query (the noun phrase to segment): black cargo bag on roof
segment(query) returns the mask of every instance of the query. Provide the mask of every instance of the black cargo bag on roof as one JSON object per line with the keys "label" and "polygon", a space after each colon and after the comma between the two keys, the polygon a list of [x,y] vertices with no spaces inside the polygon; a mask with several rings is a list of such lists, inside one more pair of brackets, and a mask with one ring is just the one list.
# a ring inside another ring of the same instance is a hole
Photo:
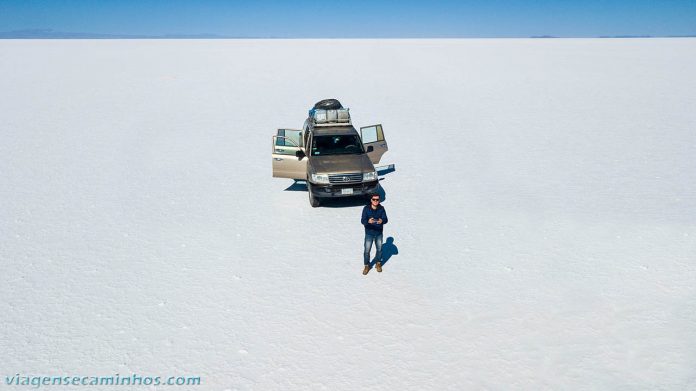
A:
{"label": "black cargo bag on roof", "polygon": [[313,108],[315,109],[326,110],[334,110],[343,108],[343,107],[340,102],[336,99],[325,99],[316,103]]}

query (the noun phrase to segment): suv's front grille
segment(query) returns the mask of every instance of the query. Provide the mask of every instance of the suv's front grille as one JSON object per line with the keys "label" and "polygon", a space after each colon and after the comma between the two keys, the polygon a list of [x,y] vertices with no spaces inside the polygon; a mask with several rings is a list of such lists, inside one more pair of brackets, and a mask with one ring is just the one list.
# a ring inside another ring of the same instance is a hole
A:
{"label": "suv's front grille", "polygon": [[341,174],[329,175],[329,182],[333,184],[354,183],[362,181],[362,173],[351,173],[347,174]]}

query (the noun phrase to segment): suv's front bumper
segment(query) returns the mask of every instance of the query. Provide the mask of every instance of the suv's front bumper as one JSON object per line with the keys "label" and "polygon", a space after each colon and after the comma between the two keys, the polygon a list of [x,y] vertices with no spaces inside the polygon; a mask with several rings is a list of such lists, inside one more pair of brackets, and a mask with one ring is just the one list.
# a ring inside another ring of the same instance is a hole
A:
{"label": "suv's front bumper", "polygon": [[[314,197],[323,198],[340,197],[361,196],[376,193],[379,187],[378,181],[376,181],[348,184],[313,184],[308,182],[308,191],[311,191]],[[344,194],[343,189],[352,189],[352,194]]]}

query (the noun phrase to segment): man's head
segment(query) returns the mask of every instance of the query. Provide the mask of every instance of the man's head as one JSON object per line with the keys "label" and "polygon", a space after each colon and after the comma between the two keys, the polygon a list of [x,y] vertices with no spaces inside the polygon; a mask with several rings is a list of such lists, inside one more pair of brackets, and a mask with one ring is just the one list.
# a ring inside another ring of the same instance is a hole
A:
{"label": "man's head", "polygon": [[375,207],[379,205],[381,200],[379,194],[376,193],[371,195],[370,200],[371,206]]}

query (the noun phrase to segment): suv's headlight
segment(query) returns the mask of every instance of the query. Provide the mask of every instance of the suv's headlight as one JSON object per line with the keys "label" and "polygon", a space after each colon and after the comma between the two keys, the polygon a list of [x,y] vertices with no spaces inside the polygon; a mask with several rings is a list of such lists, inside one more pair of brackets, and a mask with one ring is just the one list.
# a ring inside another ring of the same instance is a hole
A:
{"label": "suv's headlight", "polygon": [[377,180],[377,173],[376,171],[372,171],[374,172],[363,173],[363,181],[372,181]]}
{"label": "suv's headlight", "polygon": [[311,178],[312,182],[320,184],[328,184],[329,182],[328,174],[311,174]]}

